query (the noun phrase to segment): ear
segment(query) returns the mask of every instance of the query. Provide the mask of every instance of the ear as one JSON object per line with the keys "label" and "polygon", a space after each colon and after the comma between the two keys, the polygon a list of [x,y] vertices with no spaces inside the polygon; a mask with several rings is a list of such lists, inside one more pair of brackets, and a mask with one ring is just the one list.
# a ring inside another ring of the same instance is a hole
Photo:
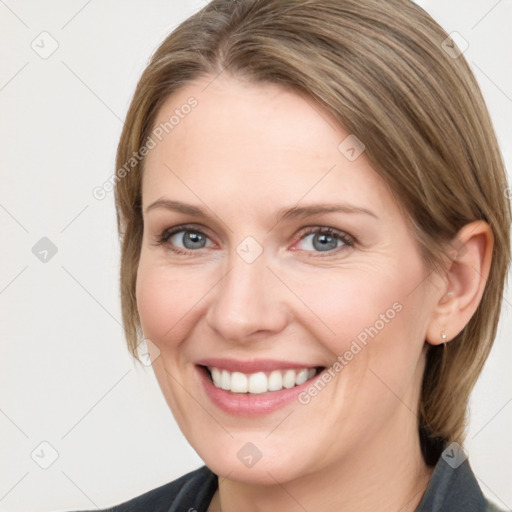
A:
{"label": "ear", "polygon": [[[482,297],[490,270],[494,238],[490,225],[481,219],[465,225],[457,234],[450,244],[451,260],[448,264],[446,271],[446,279],[444,283],[436,292],[434,307],[426,334],[426,341],[432,345],[438,345],[449,341],[458,335],[468,323],[475,312]],[[446,340],[441,336],[442,332],[446,332]]]}

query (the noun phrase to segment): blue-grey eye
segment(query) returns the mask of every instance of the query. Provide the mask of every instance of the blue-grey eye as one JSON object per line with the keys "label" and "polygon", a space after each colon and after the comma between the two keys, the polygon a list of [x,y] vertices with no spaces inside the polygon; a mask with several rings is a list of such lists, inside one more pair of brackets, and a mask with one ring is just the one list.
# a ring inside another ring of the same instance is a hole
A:
{"label": "blue-grey eye", "polygon": [[170,243],[179,247],[180,247],[180,243],[183,244],[183,248],[188,249],[200,249],[206,247],[207,238],[205,235],[199,232],[191,230],[181,230],[176,232],[168,239]]}
{"label": "blue-grey eye", "polygon": [[346,239],[342,235],[335,232],[323,232],[317,229],[316,231],[306,234],[298,243],[303,243],[304,247],[298,247],[303,250],[317,252],[328,252],[337,249],[343,245],[350,245]]}

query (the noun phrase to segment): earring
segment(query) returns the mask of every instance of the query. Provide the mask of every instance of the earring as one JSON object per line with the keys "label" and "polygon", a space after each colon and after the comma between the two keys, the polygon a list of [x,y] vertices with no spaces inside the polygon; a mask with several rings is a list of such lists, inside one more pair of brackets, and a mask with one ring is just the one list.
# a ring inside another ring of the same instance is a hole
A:
{"label": "earring", "polygon": [[441,337],[443,340],[444,343],[447,339],[447,336],[444,330],[441,333]]}

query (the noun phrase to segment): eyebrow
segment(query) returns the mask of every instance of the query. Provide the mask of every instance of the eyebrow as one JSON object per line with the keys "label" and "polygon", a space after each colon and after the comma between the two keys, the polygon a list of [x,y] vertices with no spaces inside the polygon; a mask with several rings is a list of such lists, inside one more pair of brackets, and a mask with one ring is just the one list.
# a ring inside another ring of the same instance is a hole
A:
{"label": "eyebrow", "polygon": [[[299,207],[295,206],[278,210],[277,215],[277,221],[299,218],[303,218],[319,214],[336,212],[365,214],[373,217],[377,219],[379,218],[376,213],[366,208],[357,206],[347,203],[328,203],[326,204],[317,204]],[[158,208],[163,208],[168,210],[175,211],[196,217],[207,218],[208,214],[204,210],[199,207],[173,200],[165,199],[158,199],[145,209],[145,213]]]}

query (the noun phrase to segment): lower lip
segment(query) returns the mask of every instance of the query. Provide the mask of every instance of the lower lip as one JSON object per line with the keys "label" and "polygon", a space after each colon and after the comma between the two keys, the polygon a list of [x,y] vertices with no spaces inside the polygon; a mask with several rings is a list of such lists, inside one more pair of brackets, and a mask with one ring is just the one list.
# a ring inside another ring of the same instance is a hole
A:
{"label": "lower lip", "polygon": [[248,417],[254,417],[269,414],[283,407],[297,399],[298,395],[303,391],[309,387],[319,374],[302,384],[289,389],[284,388],[278,391],[271,391],[259,394],[243,393],[235,393],[218,388],[212,383],[207,374],[206,370],[202,367],[197,366],[196,368],[199,373],[199,377],[207,395],[214,404],[222,410],[233,415]]}

